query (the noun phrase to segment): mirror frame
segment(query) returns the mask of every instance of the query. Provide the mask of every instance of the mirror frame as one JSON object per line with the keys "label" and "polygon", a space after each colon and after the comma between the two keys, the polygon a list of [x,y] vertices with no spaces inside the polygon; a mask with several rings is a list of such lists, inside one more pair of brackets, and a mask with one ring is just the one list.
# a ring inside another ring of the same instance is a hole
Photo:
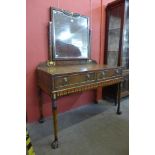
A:
{"label": "mirror frame", "polygon": [[[49,58],[52,62],[53,59],[53,61],[58,60],[79,60],[90,59],[91,48],[90,44],[91,40],[90,28],[89,21],[89,17],[75,13],[61,9],[56,8],[52,7],[50,8],[51,12],[51,21],[49,23]],[[71,16],[79,16],[87,19],[88,26],[87,28],[88,32],[87,36],[88,40],[88,48],[87,48],[88,50],[87,53],[88,51],[87,55],[88,54],[87,58],[77,57],[72,57],[56,58],[55,55],[56,51],[55,40],[54,41],[55,37],[55,33],[53,33],[54,31],[53,15],[53,11],[59,11]]]}

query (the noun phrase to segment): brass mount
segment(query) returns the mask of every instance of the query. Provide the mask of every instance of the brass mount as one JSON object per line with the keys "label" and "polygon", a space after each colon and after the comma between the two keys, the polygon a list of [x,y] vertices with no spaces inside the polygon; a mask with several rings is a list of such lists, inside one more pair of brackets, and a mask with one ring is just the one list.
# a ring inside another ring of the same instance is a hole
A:
{"label": "brass mount", "polygon": [[47,66],[55,66],[56,65],[55,61],[48,60],[47,62]]}

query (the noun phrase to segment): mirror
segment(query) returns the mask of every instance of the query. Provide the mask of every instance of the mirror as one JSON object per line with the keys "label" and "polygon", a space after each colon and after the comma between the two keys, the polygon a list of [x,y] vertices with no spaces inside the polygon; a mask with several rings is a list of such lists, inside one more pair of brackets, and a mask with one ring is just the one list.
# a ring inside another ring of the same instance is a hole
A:
{"label": "mirror", "polygon": [[79,15],[81,14],[74,13],[67,11],[54,8],[51,8],[51,19],[52,21],[50,34],[51,36],[50,42],[52,46],[52,59],[55,60],[64,60],[79,59],[89,59],[90,47],[89,40],[90,42],[89,25],[89,21],[88,17],[84,16]]}

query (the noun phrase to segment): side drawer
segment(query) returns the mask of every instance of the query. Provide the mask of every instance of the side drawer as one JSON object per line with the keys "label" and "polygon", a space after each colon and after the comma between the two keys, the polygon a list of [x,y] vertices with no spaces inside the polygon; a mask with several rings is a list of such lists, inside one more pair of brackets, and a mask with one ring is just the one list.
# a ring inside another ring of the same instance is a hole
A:
{"label": "side drawer", "polygon": [[54,81],[54,88],[56,89],[65,88],[69,87],[73,85],[79,85],[84,83],[88,83],[94,81],[95,79],[95,73],[93,72],[87,72],[89,73],[77,74],[66,75],[60,76],[55,76]]}
{"label": "side drawer", "polygon": [[99,71],[97,74],[97,80],[101,80],[110,78],[115,77],[122,75],[122,70],[120,69],[106,69],[108,70]]}

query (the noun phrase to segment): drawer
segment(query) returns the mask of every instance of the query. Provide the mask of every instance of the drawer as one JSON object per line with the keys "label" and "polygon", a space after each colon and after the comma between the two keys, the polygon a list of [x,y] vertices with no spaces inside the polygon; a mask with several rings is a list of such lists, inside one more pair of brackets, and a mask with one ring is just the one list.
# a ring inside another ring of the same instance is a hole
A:
{"label": "drawer", "polygon": [[93,72],[89,72],[91,73],[78,74],[74,74],[63,76],[55,76],[54,81],[55,87],[54,85],[55,89],[66,87],[68,87],[74,85],[79,85],[84,83],[88,83],[94,81],[95,79],[95,73]]}
{"label": "drawer", "polygon": [[111,69],[107,70],[99,71],[97,74],[97,80],[107,79],[108,78],[115,77],[116,75],[116,77],[121,75],[122,74],[122,70],[120,69]]}

